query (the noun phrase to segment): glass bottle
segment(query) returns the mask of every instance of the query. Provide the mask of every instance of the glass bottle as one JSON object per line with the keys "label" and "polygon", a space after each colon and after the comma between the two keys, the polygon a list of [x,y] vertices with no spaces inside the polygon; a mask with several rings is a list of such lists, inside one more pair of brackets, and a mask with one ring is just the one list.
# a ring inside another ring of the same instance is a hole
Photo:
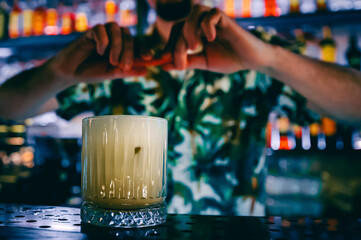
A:
{"label": "glass bottle", "polygon": [[42,1],[38,1],[37,6],[34,11],[33,18],[33,31],[34,35],[42,35],[44,34],[44,30],[46,23],[46,1],[44,0],[40,0]]}
{"label": "glass bottle", "polygon": [[299,14],[300,12],[300,7],[299,0],[290,0],[290,13],[293,14]]}
{"label": "glass bottle", "polygon": [[0,40],[3,40],[7,38],[8,37],[9,15],[8,13],[9,7],[6,2],[7,1],[2,1],[0,4]]}
{"label": "glass bottle", "polygon": [[116,20],[115,17],[115,16],[117,12],[118,11],[116,2],[112,0],[108,0],[105,2],[105,6],[106,20],[108,22],[114,22]]}
{"label": "glass bottle", "polygon": [[87,31],[89,27],[88,23],[88,19],[90,14],[90,9],[86,1],[81,1],[78,5],[76,12],[75,24],[75,28],[77,32],[83,32]]}
{"label": "glass bottle", "polygon": [[252,16],[251,13],[251,2],[253,1],[249,0],[243,0],[242,3],[242,10],[241,17],[244,18],[250,18]]}
{"label": "glass bottle", "polygon": [[350,37],[349,43],[349,47],[346,52],[346,57],[348,61],[349,66],[355,69],[360,70],[361,68],[361,52],[357,44],[357,39],[355,35],[354,35]]}
{"label": "glass bottle", "polygon": [[266,0],[264,1],[265,5],[265,12],[264,16],[266,17],[273,16],[277,17],[281,14],[280,13],[279,9],[277,5],[277,1],[275,0]]}
{"label": "glass bottle", "polygon": [[[332,38],[331,30],[328,26],[324,26],[323,29],[323,38],[320,43],[321,53],[321,58],[323,61],[330,62],[336,62],[336,55],[337,51],[335,42]],[[322,128],[323,132],[327,138],[327,142],[329,142],[332,147],[335,147],[336,141],[336,136],[335,136],[337,129],[337,125],[335,121],[331,119],[326,117],[322,117]]]}
{"label": "glass bottle", "polygon": [[73,10],[72,2],[69,0],[65,0],[62,2],[60,2],[59,7],[59,14],[61,17],[61,34],[66,35],[72,33],[75,29],[75,16]]}
{"label": "glass bottle", "polygon": [[18,1],[14,1],[14,4],[12,9],[10,13],[9,20],[9,37],[12,38],[17,38],[21,35],[22,21],[22,11],[18,4]]}
{"label": "glass bottle", "polygon": [[59,34],[58,20],[57,1],[51,0],[53,1],[48,1],[46,13],[46,25],[44,31],[46,35],[55,35]]}

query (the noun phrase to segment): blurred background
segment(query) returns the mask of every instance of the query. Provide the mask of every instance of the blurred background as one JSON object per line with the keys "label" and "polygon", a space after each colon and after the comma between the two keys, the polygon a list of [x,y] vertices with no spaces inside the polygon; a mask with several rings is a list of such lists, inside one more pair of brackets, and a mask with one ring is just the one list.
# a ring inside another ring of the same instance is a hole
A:
{"label": "blurred background", "polygon": [[[346,214],[361,215],[361,128],[357,126],[347,126],[324,117],[320,123],[315,123],[309,126],[301,127],[292,123],[286,118],[280,118],[271,113],[266,131],[267,141],[267,156],[268,174],[265,185],[266,203],[266,213],[273,215],[342,215]],[[81,171],[81,119],[92,113],[85,114],[68,121],[59,118],[53,111],[21,122],[0,120],[0,202],[75,206],[79,206],[81,202],[80,175]],[[130,27],[132,34],[142,33],[155,19],[155,12],[148,7],[144,0],[110,0],[106,1],[92,0],[15,0],[13,1],[0,1],[0,84],[21,71],[39,65],[92,26],[109,21],[115,21],[121,25]],[[277,34],[290,43],[297,44],[303,54],[360,70],[361,47],[361,0],[205,0],[202,4],[220,8],[233,18],[242,26],[248,29],[263,28],[268,32]]]}

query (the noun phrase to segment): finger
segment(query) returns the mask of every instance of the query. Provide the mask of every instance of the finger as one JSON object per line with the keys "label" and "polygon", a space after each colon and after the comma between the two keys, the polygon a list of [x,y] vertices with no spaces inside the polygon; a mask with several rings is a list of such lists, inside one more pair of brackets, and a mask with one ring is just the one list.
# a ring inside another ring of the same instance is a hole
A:
{"label": "finger", "polygon": [[173,58],[174,66],[175,64],[177,70],[184,70],[187,66],[187,47],[186,42],[183,35],[181,35],[178,39],[176,43],[175,48],[173,54]]}
{"label": "finger", "polygon": [[200,43],[200,35],[198,32],[199,26],[202,20],[207,13],[207,8],[198,4],[194,6],[192,11],[184,25],[183,30],[183,34],[187,44],[189,50],[196,50]]}
{"label": "finger", "polygon": [[121,77],[125,74],[124,76],[133,76],[131,75],[137,76],[146,74],[146,67],[135,67],[128,71],[127,71],[122,68],[113,66],[108,63],[107,58],[103,57],[95,56],[90,57],[80,64],[75,73],[76,77],[84,78],[87,82],[87,79],[96,79],[117,77]]}
{"label": "finger", "polygon": [[103,55],[105,52],[105,51],[109,44],[109,39],[105,28],[104,25],[96,25],[96,26],[92,28],[89,32],[88,36],[90,40],[94,40],[96,43],[96,48],[99,55]]}
{"label": "finger", "polygon": [[122,33],[118,24],[114,22],[110,22],[112,23],[107,23],[105,26],[107,33],[109,37],[110,43],[109,62],[114,66],[118,65],[119,64],[120,56],[122,49]]}
{"label": "finger", "polygon": [[180,23],[175,24],[172,28],[168,41],[163,51],[163,55],[166,54],[173,53],[174,49],[175,49],[175,45],[178,39],[182,33],[182,29],[183,29],[184,22],[180,22]]}
{"label": "finger", "polygon": [[173,57],[173,64],[165,64],[163,68],[165,68],[168,66],[173,65],[174,69],[180,70],[185,69],[187,64],[187,47],[186,42],[183,36],[182,31],[184,25],[184,21],[179,23],[175,24],[172,28],[170,36],[167,44],[163,52],[162,57],[162,58],[166,58],[164,57],[169,55]]}
{"label": "finger", "polygon": [[215,8],[214,8],[209,11],[209,12],[204,18],[201,23],[201,28],[208,41],[211,42],[215,40],[216,38],[216,28],[217,26],[220,22],[222,17],[222,13],[219,9]]}
{"label": "finger", "polygon": [[128,28],[122,28],[122,48],[123,50],[121,56],[121,65],[124,69],[125,70],[130,70],[133,64],[134,58],[134,48],[133,37],[132,37]]}

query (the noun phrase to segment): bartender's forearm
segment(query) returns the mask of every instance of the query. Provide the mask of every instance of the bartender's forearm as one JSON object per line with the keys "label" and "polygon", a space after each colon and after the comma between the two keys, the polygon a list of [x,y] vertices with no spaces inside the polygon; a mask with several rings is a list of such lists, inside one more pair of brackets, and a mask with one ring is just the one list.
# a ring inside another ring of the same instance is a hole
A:
{"label": "bartender's forearm", "polygon": [[34,116],[42,111],[43,106],[60,91],[71,85],[69,81],[62,81],[57,78],[52,70],[48,66],[46,63],[45,65],[25,71],[11,78],[0,86],[0,118],[19,120]]}
{"label": "bartender's forearm", "polygon": [[275,46],[269,48],[268,57],[268,65],[260,67],[260,71],[289,85],[305,97],[321,111],[338,120],[354,123],[361,123],[361,73],[350,68],[346,68],[332,63],[328,63],[295,54],[285,49]]}

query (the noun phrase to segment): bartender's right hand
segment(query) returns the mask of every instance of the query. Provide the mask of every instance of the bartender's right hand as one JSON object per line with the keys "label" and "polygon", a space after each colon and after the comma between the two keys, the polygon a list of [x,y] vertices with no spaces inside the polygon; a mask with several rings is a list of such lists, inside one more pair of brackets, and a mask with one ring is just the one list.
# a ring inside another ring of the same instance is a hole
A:
{"label": "bartender's right hand", "polygon": [[121,27],[117,24],[113,22],[102,25],[97,25],[88,31],[83,35],[57,54],[54,58],[50,59],[45,65],[55,74],[55,78],[66,81],[69,81],[73,84],[80,82],[92,83],[101,81],[108,78],[118,78],[136,76],[141,76],[146,74],[146,67],[133,67],[134,57],[134,49],[133,38],[130,33],[128,28]]}

